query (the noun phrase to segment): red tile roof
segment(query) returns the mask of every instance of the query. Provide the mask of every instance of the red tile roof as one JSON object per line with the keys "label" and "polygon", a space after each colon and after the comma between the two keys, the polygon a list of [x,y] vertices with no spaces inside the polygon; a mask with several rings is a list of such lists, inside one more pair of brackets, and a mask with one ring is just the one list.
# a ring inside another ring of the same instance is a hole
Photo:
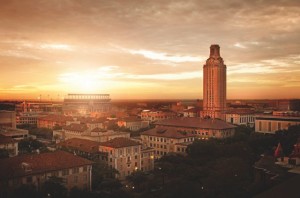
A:
{"label": "red tile roof", "polygon": [[60,146],[67,148],[75,149],[79,151],[82,151],[88,153],[97,153],[99,150],[99,143],[94,141],[84,139],[76,138],[72,138],[57,144]]}
{"label": "red tile roof", "polygon": [[87,130],[89,128],[85,125],[87,124],[79,124],[73,123],[69,125],[63,127],[64,130],[73,131],[83,132]]}
{"label": "red tile roof", "polygon": [[105,129],[99,128],[97,127],[93,129],[92,128],[91,132],[102,132],[103,133],[108,131]]}
{"label": "red tile roof", "polygon": [[102,146],[114,148],[119,148],[133,146],[141,145],[141,143],[139,143],[128,138],[119,137],[121,138],[116,138],[109,140],[110,141],[100,143],[100,146]]}
{"label": "red tile roof", "polygon": [[184,112],[198,113],[200,113],[201,109],[196,107],[194,108],[192,108],[184,110]]}
{"label": "red tile roof", "polygon": [[255,114],[256,112],[256,111],[248,109],[229,109],[231,110],[227,110],[226,113],[227,114],[238,114],[242,115],[249,114]]}
{"label": "red tile roof", "polygon": [[237,127],[233,125],[221,120],[217,119],[203,119],[195,117],[180,117],[182,118],[177,118],[162,120],[155,123],[157,125],[165,126],[180,127],[192,128],[205,129],[228,129]]}
{"label": "red tile roof", "polygon": [[[93,162],[89,160],[83,158],[69,153],[64,151],[57,151],[53,152],[38,154],[34,154],[18,156],[4,159],[0,159],[0,180],[4,179],[20,177],[54,171],[60,170],[93,164]],[[30,171],[25,171],[24,166],[27,166]]]}
{"label": "red tile roof", "polygon": [[52,121],[59,122],[73,121],[73,118],[71,117],[66,116],[62,115],[58,115],[50,114],[50,115],[43,117],[39,117],[38,120]]}
{"label": "red tile roof", "polygon": [[99,118],[85,117],[80,117],[76,119],[82,123],[90,124],[97,123],[104,123],[106,120],[106,118]]}
{"label": "red tile roof", "polygon": [[142,120],[141,119],[137,117],[132,116],[130,117],[126,117],[119,119],[119,121],[132,122],[141,122]]}
{"label": "red tile roof", "polygon": [[158,127],[142,132],[141,135],[145,135],[152,136],[160,137],[171,138],[178,139],[192,137],[196,137],[196,135],[194,134],[189,133],[182,131],[184,130],[179,130],[175,128],[171,127],[166,127],[158,126]]}

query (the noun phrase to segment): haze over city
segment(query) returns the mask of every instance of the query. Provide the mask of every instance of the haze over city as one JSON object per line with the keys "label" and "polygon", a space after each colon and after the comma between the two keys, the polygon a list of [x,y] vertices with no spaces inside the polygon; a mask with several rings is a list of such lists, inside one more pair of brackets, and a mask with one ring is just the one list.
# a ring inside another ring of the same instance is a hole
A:
{"label": "haze over city", "polygon": [[152,0],[148,1],[135,0],[131,1],[107,1],[41,0],[37,1],[9,0],[0,0],[0,99],[16,98],[21,99],[43,97],[59,98],[68,93],[109,93],[113,99],[130,99],[134,98],[165,99],[175,98],[202,99],[202,70],[209,53],[209,45],[220,44],[221,54],[227,66],[227,98],[249,99],[300,98],[300,48],[299,44],[300,26],[300,2],[296,0],[254,1],[199,1],[193,0],[181,1],[177,0],[167,1]]}

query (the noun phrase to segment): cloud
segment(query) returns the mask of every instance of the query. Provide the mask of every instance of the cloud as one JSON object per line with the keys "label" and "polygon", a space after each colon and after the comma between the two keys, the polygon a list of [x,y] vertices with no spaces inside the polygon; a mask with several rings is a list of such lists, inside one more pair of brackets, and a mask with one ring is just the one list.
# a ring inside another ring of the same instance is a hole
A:
{"label": "cloud", "polygon": [[166,53],[157,52],[153,51],[140,49],[141,50],[134,50],[122,48],[120,48],[124,51],[134,55],[141,55],[145,57],[146,58],[159,61],[167,61],[176,63],[193,62],[201,62],[206,59],[202,58],[204,57],[196,56],[186,56],[170,55]]}
{"label": "cloud", "polygon": [[245,49],[247,47],[245,46],[240,43],[235,43],[234,45],[235,47]]}
{"label": "cloud", "polygon": [[[43,1],[5,0],[4,6],[0,6],[0,22],[1,26],[0,41],[0,54],[1,84],[7,87],[25,83],[40,82],[40,87],[46,90],[54,89],[51,85],[55,84],[55,89],[67,89],[68,78],[83,79],[90,77],[103,87],[102,83],[107,82],[122,85],[122,92],[129,91],[135,82],[146,83],[149,88],[154,90],[150,81],[157,83],[164,84],[168,90],[176,92],[178,85],[185,85],[193,90],[198,90],[203,65],[209,54],[209,46],[213,43],[220,44],[222,56],[228,69],[228,80],[235,80],[239,77],[248,80],[261,75],[265,80],[256,81],[262,86],[266,83],[280,79],[286,80],[292,76],[296,78],[300,77],[299,39],[300,31],[300,1],[292,0],[274,0],[271,5],[268,1],[247,0],[243,1],[231,0],[226,1],[220,0],[211,1],[205,0],[154,0],[148,1],[132,0],[125,3],[121,0],[99,1],[88,0],[84,1],[68,0],[59,0]],[[240,88],[241,93],[244,89],[243,85],[251,86],[250,81],[235,85]],[[24,75],[29,69],[36,74]],[[183,89],[177,93],[179,97],[187,89]],[[293,81],[286,81],[286,85],[292,85]],[[133,84],[126,84],[127,80]]]}
{"label": "cloud", "polygon": [[125,74],[124,77],[129,79],[148,80],[160,80],[165,81],[172,80],[170,81],[182,80],[186,80],[190,79],[201,78],[202,76],[202,72],[200,71],[196,71],[192,72],[174,73],[163,74],[159,74],[143,75]]}

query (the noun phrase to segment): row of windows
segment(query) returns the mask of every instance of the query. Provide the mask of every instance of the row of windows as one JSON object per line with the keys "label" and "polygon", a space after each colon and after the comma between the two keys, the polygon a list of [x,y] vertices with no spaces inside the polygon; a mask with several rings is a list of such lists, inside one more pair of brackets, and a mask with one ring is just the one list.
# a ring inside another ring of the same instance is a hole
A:
{"label": "row of windows", "polygon": [[[35,176],[29,176],[27,178],[26,176],[26,181],[27,185],[28,183],[32,183],[33,181],[33,177]],[[72,177],[74,178],[72,179],[74,183],[78,183],[78,178],[80,178],[76,175]],[[82,178],[85,183],[87,180],[87,175],[83,175],[83,176]],[[51,174],[47,174],[48,176],[48,178],[52,176],[53,176],[59,177],[57,176],[59,175],[53,174],[51,172]],[[18,179],[19,180],[14,180],[14,184],[20,183],[22,181]],[[68,183],[68,178],[65,178],[66,183]],[[38,178],[37,178],[38,180],[40,179]],[[50,176],[48,175],[50,175],[52,175]]]}
{"label": "row of windows", "polygon": [[[166,138],[152,137],[150,135],[149,139],[150,141],[163,142],[165,143],[170,141],[170,143],[173,143],[173,140],[171,139]],[[187,142],[192,141],[195,139],[192,137],[190,138],[184,138],[184,142]],[[150,147],[152,147],[151,144],[150,142]],[[208,135],[208,132],[205,133]],[[155,148],[155,143],[154,146]],[[203,134],[204,136],[204,133]]]}
{"label": "row of windows", "polygon": [[159,155],[166,155],[168,153],[164,151],[156,151],[156,154]]}
{"label": "row of windows", "polygon": [[150,135],[150,139],[149,137],[150,141],[164,142],[168,141],[166,139],[166,138],[152,137]]}
{"label": "row of windows", "polygon": [[[135,154],[139,153],[139,147],[134,147],[133,149],[130,147],[127,148],[125,149],[126,148],[122,149],[118,149],[118,153],[120,156],[124,154],[124,155],[128,155],[132,154],[133,151]],[[111,149],[110,154],[112,154],[112,150]]]}
{"label": "row of windows", "polygon": [[156,146],[156,148],[167,149],[167,146],[165,145],[154,144],[150,143],[150,147],[151,147],[155,148]]}
{"label": "row of windows", "polygon": [[186,148],[183,147],[179,148],[181,147],[177,147],[177,152],[186,152]]}
{"label": "row of windows", "polygon": [[[274,131],[278,130],[282,130],[283,128],[282,129],[282,124],[283,123],[279,122],[277,124],[277,129],[274,129]],[[268,130],[267,128],[268,132],[270,132],[272,131],[272,122],[268,122]],[[259,131],[262,131],[262,123],[263,122],[259,121]],[[288,122],[287,127],[291,126],[291,123],[289,123]]]}
{"label": "row of windows", "polygon": [[254,122],[255,118],[253,117],[240,117],[240,123],[250,122]]}
{"label": "row of windows", "polygon": [[[127,163],[127,168],[130,168],[131,166],[131,162]],[[138,163],[136,161],[134,164],[134,168],[135,166],[137,169]],[[124,169],[123,168],[123,164],[120,165],[120,170]]]}

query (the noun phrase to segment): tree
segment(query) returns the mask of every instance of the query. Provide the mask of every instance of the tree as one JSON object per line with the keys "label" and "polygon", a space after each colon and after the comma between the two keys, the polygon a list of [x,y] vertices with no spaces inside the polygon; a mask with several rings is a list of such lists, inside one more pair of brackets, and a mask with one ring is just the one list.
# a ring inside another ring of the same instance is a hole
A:
{"label": "tree", "polygon": [[143,184],[147,182],[147,177],[144,172],[138,171],[137,171],[135,172],[128,176],[127,176],[126,180],[127,179],[130,183],[131,181],[137,191],[142,190],[140,189]]}
{"label": "tree", "polygon": [[39,196],[35,186],[31,184],[25,184],[23,185],[22,185],[13,191],[12,195],[8,196],[10,197],[15,198],[38,198]]}
{"label": "tree", "polygon": [[89,197],[87,198],[93,197],[93,194],[90,192],[89,191],[80,189],[76,187],[74,187],[70,190],[69,194],[69,198],[78,198]]}
{"label": "tree", "polygon": [[0,159],[7,158],[9,157],[9,153],[8,150],[0,148]]}
{"label": "tree", "polygon": [[122,185],[118,179],[112,178],[105,178],[102,182],[100,186],[101,189],[105,191],[107,191],[111,193],[114,191],[119,190],[122,186]]}
{"label": "tree", "polygon": [[53,128],[53,130],[61,130],[62,128],[63,127],[59,125],[55,125]]}
{"label": "tree", "polygon": [[242,125],[238,125],[235,130],[235,134],[233,138],[236,141],[243,141],[248,139],[251,134],[252,133],[254,132],[254,128],[252,128],[248,126]]}
{"label": "tree", "polygon": [[116,169],[108,167],[108,165],[102,162],[98,161],[93,165],[92,174],[92,189],[95,190],[100,189],[103,181],[106,179],[104,178],[114,178],[117,173],[118,175],[118,171]]}
{"label": "tree", "polygon": [[282,130],[276,131],[275,136],[277,143],[281,143],[282,149],[283,149],[283,153],[287,156],[290,155],[293,150],[293,146],[297,141],[299,137],[300,133],[300,125],[293,125],[288,128],[288,130]]}
{"label": "tree", "polygon": [[66,197],[67,195],[67,190],[65,186],[64,185],[63,179],[58,177],[51,177],[46,181],[45,181],[41,188],[41,192],[44,197],[55,197],[53,198],[60,197]]}
{"label": "tree", "polygon": [[30,153],[35,150],[39,149],[41,151],[46,151],[47,149],[45,145],[41,142],[37,140],[33,139],[29,138],[31,139],[23,139],[19,142],[18,146],[19,144],[19,151],[22,153]]}

